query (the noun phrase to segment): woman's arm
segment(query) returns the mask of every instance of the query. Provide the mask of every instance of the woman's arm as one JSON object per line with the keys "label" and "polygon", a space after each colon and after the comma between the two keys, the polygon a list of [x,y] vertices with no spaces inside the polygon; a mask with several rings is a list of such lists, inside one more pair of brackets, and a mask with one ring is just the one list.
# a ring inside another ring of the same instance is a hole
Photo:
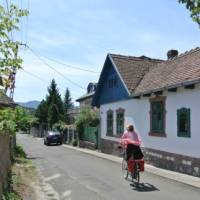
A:
{"label": "woman's arm", "polygon": [[133,143],[133,144],[137,145],[141,145],[141,140],[139,136],[136,132],[134,132],[134,136],[135,136]]}

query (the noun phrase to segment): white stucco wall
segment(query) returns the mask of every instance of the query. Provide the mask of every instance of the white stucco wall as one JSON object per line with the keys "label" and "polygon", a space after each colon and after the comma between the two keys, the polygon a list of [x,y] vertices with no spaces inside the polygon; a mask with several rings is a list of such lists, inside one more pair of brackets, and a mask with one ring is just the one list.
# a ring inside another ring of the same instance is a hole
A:
{"label": "white stucco wall", "polygon": [[[166,97],[166,133],[167,137],[161,137],[149,136],[148,134],[150,130],[150,114],[149,116],[150,107],[149,98],[146,97],[141,99],[134,99],[101,105],[100,109],[101,123],[101,138],[117,141],[120,139],[106,136],[106,118],[107,110],[112,109],[114,112],[114,133],[116,133],[116,110],[120,108],[125,109],[125,125],[130,123],[134,124],[137,132],[139,133],[145,147],[174,153],[196,157],[200,158],[200,85],[196,85],[195,89],[191,90],[182,88],[178,88],[177,92],[166,92],[162,95]],[[183,107],[190,108],[191,116],[190,115],[191,123],[191,137],[187,138],[177,137],[177,110]]]}

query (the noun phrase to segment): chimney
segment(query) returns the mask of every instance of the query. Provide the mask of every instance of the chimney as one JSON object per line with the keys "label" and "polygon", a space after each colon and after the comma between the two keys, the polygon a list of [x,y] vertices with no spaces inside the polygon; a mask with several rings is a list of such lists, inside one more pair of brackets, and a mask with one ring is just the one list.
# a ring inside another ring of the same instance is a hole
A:
{"label": "chimney", "polygon": [[167,53],[168,60],[170,60],[177,56],[178,56],[178,52],[179,51],[175,50],[171,49],[173,50],[169,50]]}

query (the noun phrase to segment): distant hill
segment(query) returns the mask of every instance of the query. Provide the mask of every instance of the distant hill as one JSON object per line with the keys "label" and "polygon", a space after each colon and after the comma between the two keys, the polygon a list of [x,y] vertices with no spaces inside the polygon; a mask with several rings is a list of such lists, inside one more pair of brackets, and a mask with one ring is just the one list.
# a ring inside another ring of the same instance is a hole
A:
{"label": "distant hill", "polygon": [[29,108],[33,108],[36,109],[40,103],[39,101],[33,100],[35,101],[23,102],[18,102],[16,103],[23,107]]}

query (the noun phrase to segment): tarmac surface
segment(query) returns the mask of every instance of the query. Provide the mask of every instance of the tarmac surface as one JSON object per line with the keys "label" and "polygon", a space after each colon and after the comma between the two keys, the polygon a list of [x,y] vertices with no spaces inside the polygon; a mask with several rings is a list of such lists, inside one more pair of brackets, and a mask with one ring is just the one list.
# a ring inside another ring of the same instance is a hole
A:
{"label": "tarmac surface", "polygon": [[142,200],[189,200],[199,200],[200,197],[199,178],[192,177],[169,171],[160,169],[147,165],[145,167],[145,172],[141,174],[141,183],[139,187],[135,187],[130,180],[125,180],[122,175],[121,166],[121,158],[116,157],[98,152],[66,145],[58,146],[45,146],[42,139],[35,138],[25,135],[17,135],[17,142],[22,145],[28,155],[28,158],[32,160],[37,167],[42,181],[39,186],[45,194],[47,200],[100,200],[129,200],[133,199]]}

